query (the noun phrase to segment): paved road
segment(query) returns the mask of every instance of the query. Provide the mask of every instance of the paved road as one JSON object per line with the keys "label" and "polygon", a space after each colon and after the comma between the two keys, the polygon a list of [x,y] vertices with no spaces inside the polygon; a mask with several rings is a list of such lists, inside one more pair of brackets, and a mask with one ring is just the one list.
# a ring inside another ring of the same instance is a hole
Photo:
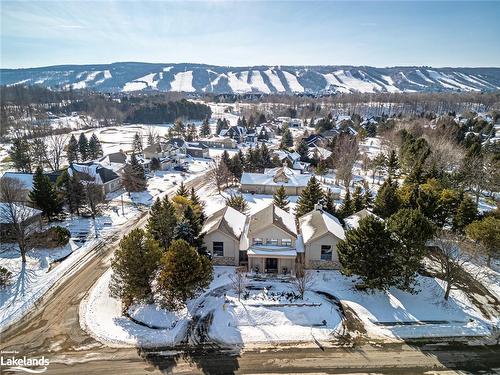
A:
{"label": "paved road", "polygon": [[[217,374],[244,373],[359,373],[378,372],[400,374],[412,374],[435,370],[460,369],[474,371],[500,369],[500,348],[438,347],[421,347],[405,345],[387,345],[380,347],[366,345],[355,348],[312,349],[282,348],[278,350],[231,352],[204,350],[181,350],[175,353],[141,352],[133,348],[109,348],[96,341],[80,328],[78,313],[80,301],[92,286],[109,267],[109,260],[121,236],[132,229],[143,225],[148,217],[144,216],[126,224],[122,233],[109,240],[105,247],[101,248],[82,268],[55,288],[50,297],[42,299],[33,311],[0,335],[0,350],[17,352],[16,356],[45,356],[51,360],[47,374],[109,374],[202,373]],[[206,183],[205,177],[198,177],[185,185],[198,189]],[[0,373],[9,373],[1,368]]]}

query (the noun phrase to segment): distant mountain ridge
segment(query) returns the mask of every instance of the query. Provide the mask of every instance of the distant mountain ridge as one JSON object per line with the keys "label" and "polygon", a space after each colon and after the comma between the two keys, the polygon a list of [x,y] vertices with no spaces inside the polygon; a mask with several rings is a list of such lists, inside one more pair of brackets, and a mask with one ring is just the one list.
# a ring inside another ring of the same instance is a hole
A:
{"label": "distant mountain ridge", "polygon": [[232,67],[187,63],[172,64],[129,62],[121,62],[112,64],[90,65],[71,65],[18,69],[0,69],[0,85],[24,84],[28,85],[39,84],[53,88],[67,88],[71,86],[75,89],[86,88],[103,92],[121,92],[147,90],[176,91],[199,93],[261,93],[265,94],[280,93],[292,94],[297,93],[340,93],[415,92],[500,91],[500,68],[443,68],[421,67],[396,67],[380,68],[364,66],[274,66]]}

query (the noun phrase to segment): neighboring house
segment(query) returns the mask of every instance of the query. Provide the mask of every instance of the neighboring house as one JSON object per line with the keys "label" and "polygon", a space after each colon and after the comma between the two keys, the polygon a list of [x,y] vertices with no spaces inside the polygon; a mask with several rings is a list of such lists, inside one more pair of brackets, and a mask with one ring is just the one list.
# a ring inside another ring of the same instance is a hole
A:
{"label": "neighboring house", "polygon": [[324,144],[326,140],[326,138],[320,134],[312,134],[307,137],[302,138],[308,146],[308,147],[312,148],[310,147],[320,146]]}
{"label": "neighboring house", "polygon": [[330,157],[333,153],[327,149],[322,147],[317,146],[313,146],[315,147],[310,148],[308,154],[309,158],[313,159],[317,156],[319,159],[324,160]]}
{"label": "neighboring house", "polygon": [[248,269],[257,272],[276,273],[280,273],[284,274],[295,271],[295,265],[298,252],[303,252],[303,247],[301,241],[298,241],[298,235],[295,222],[295,218],[293,214],[285,211],[272,204],[259,211],[249,217],[248,223],[243,234],[243,238],[240,242],[240,250],[246,251],[248,259]]}
{"label": "neighboring house", "polygon": [[14,216],[18,219],[14,220],[21,223],[25,227],[41,227],[41,223],[42,211],[37,209],[20,204],[0,203],[0,236],[1,240],[13,238],[13,223],[12,217]]}
{"label": "neighboring house", "polygon": [[280,161],[282,165],[286,166],[295,170],[301,171],[303,173],[309,170],[310,163],[300,161],[300,155],[296,152],[291,152],[284,150],[277,150],[273,152],[273,156],[276,156]]}
{"label": "neighboring house", "polygon": [[237,266],[246,262],[246,254],[240,254],[240,241],[245,225],[247,216],[228,206],[209,216],[205,222],[202,230],[205,234],[204,239],[205,245],[212,257],[214,265],[233,265]]}
{"label": "neighboring house", "polygon": [[379,217],[366,209],[363,209],[351,215],[344,219],[344,222],[346,230],[355,229],[359,228],[359,222],[360,220],[365,218],[368,216],[373,216],[379,218]]}
{"label": "neighboring house", "polygon": [[104,167],[112,170],[119,175],[123,170],[126,164],[127,159],[127,155],[122,151],[111,153],[103,156],[97,161]]}
{"label": "neighboring house", "polygon": [[159,161],[161,170],[165,170],[169,169],[180,163],[179,162],[180,158],[185,156],[181,148],[173,144],[166,142],[157,142],[143,149],[144,157],[142,163],[146,171],[150,171],[150,164],[153,158]]}
{"label": "neighboring house", "polygon": [[103,166],[99,163],[95,162],[88,162],[84,163],[73,163],[69,166],[68,171],[69,175],[72,176],[76,175],[82,183],[93,183],[102,186],[105,194],[118,190],[121,186],[120,176],[112,170]]}
{"label": "neighboring house", "polygon": [[205,144],[201,142],[185,142],[186,146],[185,145],[186,153],[186,154],[192,156],[190,157],[203,158],[209,158],[209,147]]}
{"label": "neighboring house", "polygon": [[234,149],[237,147],[237,143],[234,139],[225,137],[217,136],[212,136],[214,137],[206,138],[202,138],[198,139],[198,141],[208,146],[209,147],[215,148],[230,149]]}
{"label": "neighboring house", "polygon": [[299,226],[304,246],[304,263],[306,268],[319,269],[339,269],[340,265],[337,250],[337,245],[340,241],[345,239],[344,229],[338,219],[332,215],[324,211],[318,206],[311,212],[299,218]]}
{"label": "neighboring house", "polygon": [[237,143],[241,143],[245,141],[247,130],[245,127],[239,126],[230,126],[230,127],[226,129],[222,129],[219,134],[219,136],[224,137],[228,137],[234,139]]}
{"label": "neighboring house", "polygon": [[263,173],[255,173],[243,172],[241,179],[241,190],[242,192],[273,195],[281,185],[285,188],[287,195],[300,195],[300,194],[306,186],[311,177],[309,174],[303,174],[299,171],[291,169],[285,166],[267,170]]}

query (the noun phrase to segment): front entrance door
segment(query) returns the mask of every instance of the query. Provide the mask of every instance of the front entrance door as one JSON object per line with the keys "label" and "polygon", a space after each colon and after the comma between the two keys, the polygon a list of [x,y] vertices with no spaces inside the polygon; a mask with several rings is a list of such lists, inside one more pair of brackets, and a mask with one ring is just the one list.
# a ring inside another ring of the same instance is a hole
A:
{"label": "front entrance door", "polygon": [[276,258],[266,258],[265,263],[266,272],[270,272],[274,273],[278,271],[278,259]]}

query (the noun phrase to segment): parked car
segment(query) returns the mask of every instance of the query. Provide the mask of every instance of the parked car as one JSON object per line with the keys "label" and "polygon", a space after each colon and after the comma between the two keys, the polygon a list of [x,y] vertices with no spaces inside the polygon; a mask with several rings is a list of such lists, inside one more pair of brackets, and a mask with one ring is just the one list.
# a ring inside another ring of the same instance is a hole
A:
{"label": "parked car", "polygon": [[183,166],[175,166],[174,169],[176,171],[187,172],[187,169]]}

